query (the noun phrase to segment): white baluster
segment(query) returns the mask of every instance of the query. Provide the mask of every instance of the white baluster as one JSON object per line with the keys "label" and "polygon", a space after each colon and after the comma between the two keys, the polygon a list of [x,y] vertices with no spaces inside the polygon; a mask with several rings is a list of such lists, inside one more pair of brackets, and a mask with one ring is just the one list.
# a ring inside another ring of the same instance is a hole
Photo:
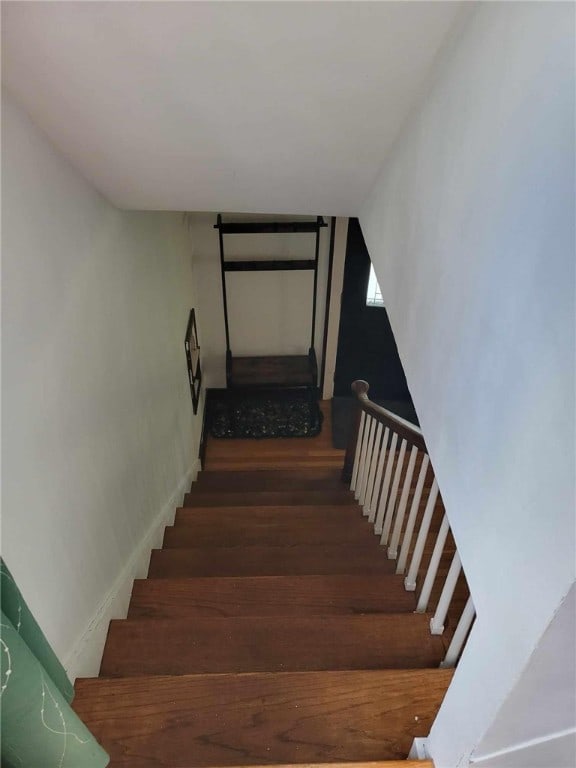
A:
{"label": "white baluster", "polygon": [[474,605],[471,596],[468,599],[444,659],[440,665],[440,668],[449,668],[454,667],[460,655],[464,643],[476,614]]}
{"label": "white baluster", "polygon": [[388,452],[383,484],[378,506],[378,509],[375,520],[375,531],[378,535],[382,533],[384,516],[392,472],[395,458],[398,436],[396,432],[392,432],[392,437],[389,451]]}
{"label": "white baluster", "polygon": [[449,529],[448,517],[444,515],[427,571],[424,583],[418,601],[416,612],[421,613],[426,612],[440,562]]}
{"label": "white baluster", "polygon": [[366,493],[368,484],[368,480],[370,473],[373,461],[374,442],[377,425],[376,421],[372,416],[368,439],[366,455],[366,461],[360,490],[359,503],[363,506],[366,499]]}
{"label": "white baluster", "polygon": [[381,542],[382,545],[387,545],[391,526],[394,515],[400,479],[403,467],[407,443],[406,439],[402,439],[401,445],[393,480],[392,487],[385,514]]}
{"label": "white baluster", "polygon": [[355,497],[362,504],[361,500],[364,493],[367,474],[368,470],[369,456],[368,448],[372,435],[374,420],[371,416],[367,416],[368,421],[365,430],[366,438],[363,445],[361,461],[362,462],[361,469],[359,472],[359,480],[357,484],[356,494]]}
{"label": "white baluster", "polygon": [[378,464],[371,498],[369,504],[369,513],[368,518],[371,523],[373,523],[377,507],[381,486],[382,475],[387,452],[387,448],[389,437],[389,428],[385,427],[380,449],[380,453],[378,459]]}
{"label": "white baluster", "polygon": [[364,410],[362,410],[356,446],[355,456],[352,475],[351,483],[350,487],[352,491],[355,491],[356,487],[359,468],[360,463],[361,449],[363,437],[366,418],[366,414]]}
{"label": "white baluster", "polygon": [[396,573],[400,574],[404,573],[406,565],[410,546],[417,517],[429,463],[429,458],[428,454],[424,454],[416,487],[411,506],[407,524],[405,530],[399,559],[397,564]]}
{"label": "white baluster", "polygon": [[431,633],[435,635],[443,634],[444,628],[444,624],[447,614],[461,569],[461,562],[458,552],[455,552],[446,579],[436,610],[434,617],[431,619],[430,624]]}
{"label": "white baluster", "polygon": [[364,498],[363,515],[369,515],[370,509],[370,504],[373,492],[375,476],[379,460],[382,432],[382,423],[378,422],[377,425],[374,440],[372,445],[371,454],[370,467]]}
{"label": "white baluster", "polygon": [[411,486],[418,450],[416,446],[412,446],[399,504],[396,519],[388,552],[388,559],[397,559],[398,545],[404,521],[408,497]]}
{"label": "white baluster", "polygon": [[406,591],[415,591],[416,587],[416,581],[433,513],[438,493],[438,485],[435,477],[434,479],[421,523],[408,574],[404,583]]}
{"label": "white baluster", "polygon": [[362,438],[361,450],[355,489],[355,498],[358,499],[360,492],[363,473],[364,472],[366,452],[368,439],[371,422],[371,418],[367,413],[366,416]]}

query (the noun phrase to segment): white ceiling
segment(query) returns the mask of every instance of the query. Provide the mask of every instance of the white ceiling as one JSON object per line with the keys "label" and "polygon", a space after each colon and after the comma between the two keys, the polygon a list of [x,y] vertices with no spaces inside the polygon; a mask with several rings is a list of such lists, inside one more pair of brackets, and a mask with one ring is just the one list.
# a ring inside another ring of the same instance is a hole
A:
{"label": "white ceiling", "polygon": [[3,81],[24,107],[88,180],[118,206],[139,209],[207,210],[343,215],[355,214],[368,192],[405,117],[425,86],[433,60],[463,7],[457,2],[12,2],[2,3]]}

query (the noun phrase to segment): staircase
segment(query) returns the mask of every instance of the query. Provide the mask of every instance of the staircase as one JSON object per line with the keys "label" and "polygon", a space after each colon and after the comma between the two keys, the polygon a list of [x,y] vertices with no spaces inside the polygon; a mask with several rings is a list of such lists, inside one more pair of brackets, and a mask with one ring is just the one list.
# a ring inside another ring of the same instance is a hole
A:
{"label": "staircase", "polygon": [[[452,677],[452,668],[441,668],[452,633],[430,634],[430,615],[416,612],[417,593],[407,590],[394,560],[387,558],[373,527],[337,469],[310,461],[312,468],[260,470],[261,458],[247,458],[241,469],[220,469],[208,452],[207,466],[177,512],[174,526],[166,528],[163,548],[152,552],[148,578],[135,581],[127,619],[111,621],[99,678],[77,680],[74,708],[111,756],[111,768],[201,768],[205,766],[318,765],[339,763],[428,766],[432,763],[405,761],[414,738],[427,736]],[[429,530],[439,532],[445,512],[440,500],[434,504]],[[439,559],[439,573],[449,565],[445,551]],[[260,441],[273,452],[271,444],[313,441]],[[425,499],[417,499],[420,519],[426,510]],[[433,547],[425,544],[423,562],[432,557]],[[238,452],[252,441],[220,441],[236,443]],[[417,492],[416,481],[409,478],[412,497]],[[438,604],[439,594],[431,594],[430,604]]]}

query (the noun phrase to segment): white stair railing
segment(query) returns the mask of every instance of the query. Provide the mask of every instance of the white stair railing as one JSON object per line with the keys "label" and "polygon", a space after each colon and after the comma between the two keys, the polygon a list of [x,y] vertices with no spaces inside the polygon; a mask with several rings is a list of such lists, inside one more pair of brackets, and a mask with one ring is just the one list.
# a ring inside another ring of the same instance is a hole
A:
{"label": "white stair railing", "polygon": [[387,455],[387,449],[390,433],[389,427],[385,427],[382,439],[381,448],[378,460],[376,473],[370,501],[365,510],[368,515],[369,521],[373,523],[375,518],[382,485],[382,478],[385,462]]}
{"label": "white stair railing", "polygon": [[[418,450],[416,446],[412,446],[405,478],[390,544],[388,550],[388,555],[389,559],[396,559],[398,554],[398,545],[401,534],[404,521],[408,498],[411,486]],[[381,540],[382,545],[386,543]]]}
{"label": "white stair railing", "polygon": [[438,487],[436,479],[434,479],[427,501],[417,538],[408,573],[405,579],[405,588],[409,591],[416,591],[417,579],[425,547],[427,541],[433,513],[438,495]]}
{"label": "white stair railing", "polygon": [[429,465],[429,458],[426,453],[423,458],[419,475],[411,506],[407,524],[404,531],[401,550],[396,570],[396,574],[403,574],[406,568],[407,560],[419,510],[419,507],[423,492],[426,477]]}
{"label": "white stair railing", "polygon": [[387,453],[386,466],[384,474],[384,478],[380,495],[378,507],[374,523],[375,523],[375,532],[381,534],[383,529],[383,522],[388,496],[393,466],[396,454],[396,450],[398,435],[393,431],[389,449]]}
{"label": "white stair railing", "polygon": [[467,637],[475,616],[475,610],[471,596],[469,596],[448,649],[445,657],[440,666],[443,668],[447,668],[455,666]]}
{"label": "white stair railing", "polygon": [[[459,554],[454,548],[448,516],[445,512],[422,433],[419,428],[369,400],[367,382],[357,381],[351,386],[357,397],[358,407],[353,431],[347,450],[342,476],[350,486],[385,550],[388,558],[396,561],[396,575],[404,575],[405,590],[417,592],[417,612],[425,613],[431,608],[434,612],[429,625],[432,634],[442,634],[455,626],[442,667],[455,667],[475,617],[474,603],[469,595],[460,616],[456,617],[455,594],[461,597],[462,588],[467,589]],[[443,583],[434,589],[442,570],[445,574]],[[447,573],[445,562],[452,557]],[[434,595],[440,595],[434,606]]]}
{"label": "white stair railing", "polygon": [[445,514],[438,534],[424,583],[419,598],[416,611],[420,613],[426,612],[442,555],[449,529],[448,517]]}

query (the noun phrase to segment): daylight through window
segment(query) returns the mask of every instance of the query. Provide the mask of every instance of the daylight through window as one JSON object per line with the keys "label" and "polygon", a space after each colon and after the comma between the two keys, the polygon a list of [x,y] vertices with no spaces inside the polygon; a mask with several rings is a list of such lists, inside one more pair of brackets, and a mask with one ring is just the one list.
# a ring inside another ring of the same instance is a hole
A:
{"label": "daylight through window", "polygon": [[370,269],[370,273],[366,301],[367,306],[376,306],[383,307],[384,304],[381,292],[373,266],[371,264]]}

